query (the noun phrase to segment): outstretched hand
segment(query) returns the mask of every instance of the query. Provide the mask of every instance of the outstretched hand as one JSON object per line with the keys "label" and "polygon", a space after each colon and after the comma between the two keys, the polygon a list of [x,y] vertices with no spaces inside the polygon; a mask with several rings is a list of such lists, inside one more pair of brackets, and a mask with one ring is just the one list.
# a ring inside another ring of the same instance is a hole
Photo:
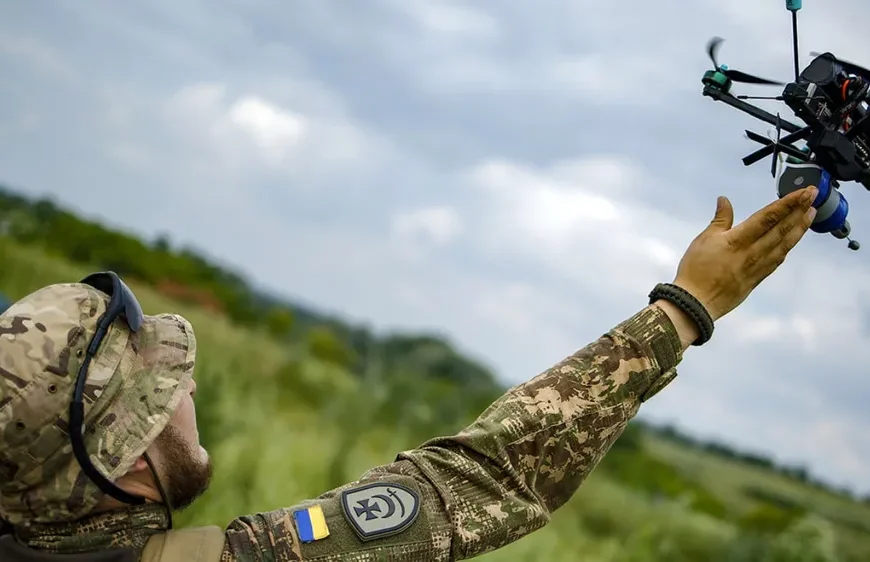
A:
{"label": "outstretched hand", "polygon": [[812,206],[818,192],[815,186],[796,191],[766,206],[733,228],[734,214],[730,200],[719,196],[714,219],[691,243],[679,264],[674,283],[694,295],[707,309],[713,320],[717,320],[741,304],[754,289],[783,263],[789,253],[802,238],[812,224],[816,211]]}

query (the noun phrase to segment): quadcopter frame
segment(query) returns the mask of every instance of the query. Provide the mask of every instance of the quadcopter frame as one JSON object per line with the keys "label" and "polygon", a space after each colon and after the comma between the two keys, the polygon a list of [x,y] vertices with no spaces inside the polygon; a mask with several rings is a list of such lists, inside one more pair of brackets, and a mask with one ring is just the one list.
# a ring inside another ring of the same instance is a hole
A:
{"label": "quadcopter frame", "polygon": [[726,83],[729,87],[725,88],[716,81],[705,79],[704,84],[703,95],[727,104],[777,128],[786,130],[791,134],[774,141],[748,130],[744,131],[751,140],[767,146],[743,158],[744,165],[749,166],[774,153],[778,150],[788,154],[802,161],[808,160],[808,154],[791,144],[797,141],[806,139],[811,134],[811,127],[794,124],[737,97],[730,93],[730,80]]}
{"label": "quadcopter frame", "polygon": [[[742,159],[745,166],[749,166],[772,154],[771,174],[775,177],[777,159],[780,153],[787,154],[792,162],[815,162],[841,181],[857,181],[870,191],[870,144],[866,137],[858,136],[870,131],[870,71],[855,64],[838,59],[831,53],[816,54],[814,59],[801,73],[797,50],[795,54],[795,81],[787,84],[763,79],[730,69],[716,62],[715,51],[722,39],[714,38],[707,48],[716,69],[706,71],[703,77],[703,95],[722,102],[776,127],[777,140],[771,140],[749,130],[745,131],[748,138],[765,146]],[[734,82],[742,82],[785,86],[780,96],[772,97],[734,95],[730,92]],[[795,124],[745,101],[747,99],[769,99],[783,101],[805,125]],[[842,88],[843,105],[835,110],[825,103],[834,101],[824,90],[830,88],[841,71],[854,75],[856,80],[847,79]],[[803,151],[792,144],[798,141],[806,141],[807,146]],[[850,127],[843,128],[847,118],[851,118]],[[782,129],[790,134],[780,139]]]}
{"label": "quadcopter frame", "polygon": [[[870,189],[870,70],[837,58],[831,52],[810,54],[815,57],[801,72],[799,60],[797,25],[797,13],[801,8],[801,0],[786,0],[786,7],[792,14],[794,53],[794,81],[786,84],[750,75],[717,63],[716,51],[723,40],[715,36],[708,45],[708,53],[714,68],[706,71],[702,79],[704,96],[724,103],[776,128],[776,139],[769,139],[750,130],[745,131],[747,138],[764,146],[743,158],[744,165],[749,166],[771,155],[771,174],[775,179],[780,155],[786,155],[789,166],[784,169],[776,187],[780,198],[812,181],[820,188],[819,196],[813,204],[819,213],[810,228],[818,233],[828,233],[839,239],[847,239],[851,250],[857,250],[860,245],[849,238],[851,228],[848,223],[848,202],[837,189],[841,182],[855,181]],[[743,100],[764,99],[783,101],[805,125],[794,123]],[[735,82],[782,86],[781,94],[777,96],[734,95],[730,92]],[[805,148],[799,149],[794,143],[805,140]],[[783,129],[788,133],[781,137]]]}

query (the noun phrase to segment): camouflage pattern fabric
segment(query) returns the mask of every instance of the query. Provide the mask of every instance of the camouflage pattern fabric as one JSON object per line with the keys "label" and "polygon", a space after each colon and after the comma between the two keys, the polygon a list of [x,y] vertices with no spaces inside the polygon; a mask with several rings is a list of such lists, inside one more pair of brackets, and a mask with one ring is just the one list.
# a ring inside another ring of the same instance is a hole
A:
{"label": "camouflage pattern fabric", "polygon": [[163,532],[169,527],[166,511],[161,504],[150,503],[138,506],[132,506],[121,510],[101,513],[84,517],[74,521],[55,523],[35,523],[15,527],[15,537],[17,541],[41,552],[67,555],[118,549],[131,549],[138,555],[143,549],[150,536]]}
{"label": "camouflage pattern fabric", "polygon": [[[84,475],[73,455],[68,432],[68,410],[77,373],[87,345],[109,300],[106,294],[83,284],[59,284],[45,287],[20,300],[0,315],[0,517],[19,527],[41,523],[73,521],[89,512],[103,495]],[[109,331],[95,359],[91,363],[84,394],[85,414],[85,443],[94,466],[112,480],[124,474],[164,428],[178,405],[193,371],[196,343],[192,327],[183,317],[168,314],[147,317],[141,330],[133,335],[120,318]]]}
{"label": "camouflage pattern fabric", "polygon": [[[228,524],[222,562],[248,562],[270,560],[371,562],[383,560],[422,561],[447,561],[475,557],[511,543],[546,525],[552,513],[570,499],[645,402],[676,378],[676,367],[682,358],[682,347],[672,323],[658,307],[647,307],[584,348],[529,381],[512,388],[485,411],[475,422],[454,436],[432,439],[418,448],[400,453],[393,463],[371,469],[358,480],[292,507],[240,517]],[[148,535],[166,527],[160,506],[152,504],[88,517],[79,522],[32,526],[27,533],[17,533],[23,542],[47,551],[71,553],[126,545],[140,551]],[[300,523],[297,512],[315,506],[321,510],[330,534],[311,541],[311,529]]]}

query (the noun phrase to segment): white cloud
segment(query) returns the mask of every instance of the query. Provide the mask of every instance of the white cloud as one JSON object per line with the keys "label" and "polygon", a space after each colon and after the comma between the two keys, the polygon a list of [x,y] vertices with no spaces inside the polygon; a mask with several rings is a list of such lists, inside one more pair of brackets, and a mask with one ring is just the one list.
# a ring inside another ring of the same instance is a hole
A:
{"label": "white cloud", "polygon": [[255,96],[246,96],[233,103],[227,111],[228,119],[249,135],[270,163],[279,163],[288,155],[289,151],[296,147],[303,141],[309,125],[306,119],[300,115],[276,106]]}
{"label": "white cloud", "polygon": [[735,342],[754,347],[772,342],[785,342],[794,343],[796,347],[805,351],[817,351],[815,337],[819,335],[809,318],[799,315],[793,315],[786,317],[751,313],[741,307],[733,312],[734,319],[730,323],[729,328],[733,333]]}
{"label": "white cloud", "polygon": [[450,41],[463,38],[493,38],[499,36],[500,29],[497,21],[483,10],[477,8],[473,8],[462,2],[447,0],[422,0],[414,2],[406,2],[391,0],[389,3],[393,9],[401,10],[409,15],[424,28],[428,31],[443,35]]}
{"label": "white cloud", "polygon": [[496,326],[503,334],[518,341],[532,341],[547,350],[541,354],[550,355],[555,361],[570,353],[576,342],[571,342],[554,311],[558,310],[562,304],[547,296],[545,288],[521,282],[507,282],[491,287],[484,291],[471,303],[471,313],[486,325]]}
{"label": "white cloud", "polygon": [[454,209],[444,206],[439,206],[398,213],[392,218],[392,228],[395,235],[404,238],[413,238],[421,236],[428,242],[441,246],[448,244],[454,240],[462,232],[462,221]]}
{"label": "white cloud", "polygon": [[233,163],[249,171],[251,167],[271,166],[292,167],[310,126],[309,121],[306,117],[289,109],[280,107],[253,94],[245,94],[232,99],[228,94],[228,85],[217,83],[202,83],[186,86],[177,92],[167,105],[167,117],[180,125],[187,138],[210,146],[221,160],[221,165]]}
{"label": "white cloud", "polygon": [[[683,80],[683,75],[673,66],[662,63],[660,55],[640,50],[636,52],[565,54],[556,54],[541,64],[542,75],[538,77],[537,83],[569,95],[579,95],[597,105],[619,105],[630,103],[635,106],[657,106],[670,100],[678,92],[688,92],[696,89],[696,83]],[[643,87],[646,83],[655,87]]]}
{"label": "white cloud", "polygon": [[113,143],[107,147],[108,154],[123,164],[132,168],[142,170],[153,163],[147,151],[134,144],[121,142],[123,143]]}
{"label": "white cloud", "polygon": [[831,419],[816,419],[810,424],[808,430],[802,435],[803,439],[799,439],[794,432],[788,432],[790,437],[794,442],[795,450],[800,450],[802,446],[806,447],[808,443],[812,443],[813,453],[823,459],[830,459],[834,461],[823,461],[831,467],[831,472],[835,472],[840,474],[839,480],[841,485],[851,482],[859,482],[867,477],[867,455],[863,452],[870,448],[870,441],[866,432],[860,431],[856,432],[856,426],[860,427],[861,420]]}
{"label": "white cloud", "polygon": [[498,160],[483,162],[468,173],[470,181],[487,196],[481,204],[480,235],[485,246],[495,253],[522,256],[547,267],[552,274],[565,276],[598,294],[617,297],[628,292],[637,293],[664,276],[672,275],[684,248],[696,233],[695,225],[633,201],[632,197],[640,188],[653,189],[654,178],[637,165],[620,158],[591,156],[545,169],[535,169],[515,163]]}
{"label": "white cloud", "polygon": [[49,45],[31,36],[27,36],[19,33],[5,33],[0,36],[0,61],[13,63],[17,60],[24,59],[28,64],[54,78],[69,83],[78,83],[81,77],[75,68],[66,61],[62,55]]}
{"label": "white cloud", "polygon": [[[178,150],[188,154],[189,162],[177,165],[198,168],[200,173],[216,176],[225,189],[221,197],[232,198],[233,194],[250,193],[251,185],[266,178],[283,182],[283,188],[306,191],[358,191],[371,184],[372,174],[380,174],[399,154],[388,140],[351,119],[331,99],[317,99],[318,87],[309,83],[304,84],[291,95],[285,95],[283,88],[271,95],[262,92],[268,88],[221,83],[192,83],[182,87],[164,102],[158,112],[165,130],[171,132],[174,149],[158,146],[171,159],[178,161]],[[124,113],[116,107],[113,114]]]}

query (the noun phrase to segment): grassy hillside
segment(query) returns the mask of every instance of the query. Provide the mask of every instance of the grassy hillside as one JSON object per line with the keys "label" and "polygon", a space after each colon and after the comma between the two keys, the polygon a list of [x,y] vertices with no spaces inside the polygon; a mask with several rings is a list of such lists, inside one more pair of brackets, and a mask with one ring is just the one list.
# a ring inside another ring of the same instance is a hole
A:
{"label": "grassy hillside", "polygon": [[[203,442],[213,455],[217,470],[212,490],[179,518],[179,525],[224,524],[237,515],[289,505],[352,479],[373,465],[392,461],[397,451],[414,446],[430,436],[454,432],[475,417],[487,403],[483,382],[477,394],[460,392],[462,377],[479,368],[450,352],[443,342],[415,336],[371,343],[366,361],[350,360],[345,331],[313,318],[305,329],[233,318],[220,308],[166,289],[166,283],[127,276],[147,312],[178,311],[190,319],[197,331],[199,343],[197,411]],[[730,460],[646,431],[634,423],[572,501],[556,513],[550,526],[481,560],[730,562],[829,561],[870,561],[870,507],[752,462]],[[40,286],[54,282],[75,280],[105,264],[74,262],[37,240],[22,240],[0,235],[0,292],[15,299]]]}

